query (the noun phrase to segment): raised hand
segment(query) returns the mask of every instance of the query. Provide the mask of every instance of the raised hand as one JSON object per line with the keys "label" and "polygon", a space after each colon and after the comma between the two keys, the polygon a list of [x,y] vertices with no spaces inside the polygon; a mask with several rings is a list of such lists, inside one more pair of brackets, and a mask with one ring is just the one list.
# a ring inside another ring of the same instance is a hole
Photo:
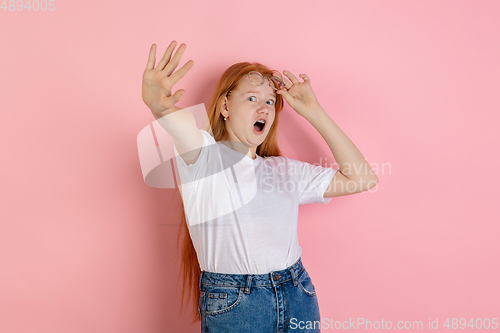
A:
{"label": "raised hand", "polygon": [[158,65],[154,68],[155,62],[156,44],[152,45],[150,51],[146,69],[143,74],[142,87],[142,98],[144,102],[151,110],[156,119],[158,119],[170,113],[182,109],[175,106],[180,100],[185,91],[184,89],[177,90],[172,96],[171,92],[173,87],[194,65],[194,61],[190,60],[174,73],[174,71],[178,65],[186,47],[184,43],[180,45],[172,59],[171,58],[172,53],[177,43],[176,41],[172,41],[168,47]]}
{"label": "raised hand", "polygon": [[290,72],[286,70],[282,73],[290,79],[291,83],[286,80],[284,80],[286,90],[278,90],[277,93],[281,94],[288,104],[299,114],[307,119],[311,118],[312,114],[321,108],[321,107],[314,93],[310,84],[310,79],[304,74],[298,75],[304,80],[301,82]]}

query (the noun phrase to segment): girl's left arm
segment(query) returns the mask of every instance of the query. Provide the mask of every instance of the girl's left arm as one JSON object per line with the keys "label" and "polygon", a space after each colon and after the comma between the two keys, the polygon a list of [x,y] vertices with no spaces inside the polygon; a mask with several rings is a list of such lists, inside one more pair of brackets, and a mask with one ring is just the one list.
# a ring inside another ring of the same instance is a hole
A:
{"label": "girl's left arm", "polygon": [[281,94],[290,106],[298,113],[311,123],[327,143],[339,168],[324,194],[324,197],[340,196],[358,193],[369,190],[378,184],[378,178],[361,153],[354,144],[331,118],[319,103],[314,93],[310,84],[310,79],[304,74],[298,75],[304,80],[301,83],[293,74],[288,71],[282,72],[289,78],[292,83],[286,82],[287,90],[278,90],[277,93]]}
{"label": "girl's left arm", "polygon": [[329,197],[347,195],[366,191],[372,188],[378,184],[378,178],[364,157],[355,145],[331,118],[321,106],[319,109],[312,111],[307,119],[316,129],[327,143],[339,167],[329,186],[325,192],[324,197]]}

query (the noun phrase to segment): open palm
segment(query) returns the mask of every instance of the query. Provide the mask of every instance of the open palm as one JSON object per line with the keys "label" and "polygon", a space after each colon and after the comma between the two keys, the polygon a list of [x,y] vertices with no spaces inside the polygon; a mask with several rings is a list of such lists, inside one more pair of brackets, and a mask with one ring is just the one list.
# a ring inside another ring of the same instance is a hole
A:
{"label": "open palm", "polygon": [[147,66],[143,74],[142,89],[142,97],[144,102],[151,110],[156,119],[158,119],[170,113],[177,111],[181,109],[175,105],[181,98],[185,91],[184,89],[177,90],[173,95],[172,90],[175,84],[195,65],[193,60],[188,61],[184,66],[174,72],[177,67],[186,48],[186,44],[182,43],[171,59],[171,57],[177,42],[173,40],[155,69],[155,64],[156,44],[153,44],[150,50]]}

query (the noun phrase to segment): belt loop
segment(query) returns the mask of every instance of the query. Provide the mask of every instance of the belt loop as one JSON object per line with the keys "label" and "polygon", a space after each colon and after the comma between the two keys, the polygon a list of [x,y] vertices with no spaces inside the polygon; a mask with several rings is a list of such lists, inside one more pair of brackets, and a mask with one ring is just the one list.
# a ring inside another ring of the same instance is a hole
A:
{"label": "belt loop", "polygon": [[293,268],[294,267],[289,267],[289,270],[292,277],[293,285],[296,286],[297,286],[297,278],[295,274],[295,272]]}
{"label": "belt loop", "polygon": [[245,293],[249,294],[250,292],[250,288],[252,277],[252,275],[248,274],[246,278],[246,280]]}
{"label": "belt loop", "polygon": [[273,278],[273,272],[270,272],[269,275],[269,279],[270,277],[271,284],[274,289],[275,286],[275,282]]}
{"label": "belt loop", "polygon": [[201,291],[202,280],[203,276],[203,269],[200,274],[199,283],[199,287]]}

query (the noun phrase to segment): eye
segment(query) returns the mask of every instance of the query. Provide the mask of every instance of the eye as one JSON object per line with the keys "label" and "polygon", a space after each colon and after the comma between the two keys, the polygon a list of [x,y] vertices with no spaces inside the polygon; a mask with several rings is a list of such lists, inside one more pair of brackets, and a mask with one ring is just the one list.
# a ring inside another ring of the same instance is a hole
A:
{"label": "eye", "polygon": [[[266,102],[271,102],[271,104],[268,103],[268,105],[274,105],[275,103],[275,101],[271,99]],[[255,98],[255,96],[252,96],[248,97],[248,99],[253,98]]]}

